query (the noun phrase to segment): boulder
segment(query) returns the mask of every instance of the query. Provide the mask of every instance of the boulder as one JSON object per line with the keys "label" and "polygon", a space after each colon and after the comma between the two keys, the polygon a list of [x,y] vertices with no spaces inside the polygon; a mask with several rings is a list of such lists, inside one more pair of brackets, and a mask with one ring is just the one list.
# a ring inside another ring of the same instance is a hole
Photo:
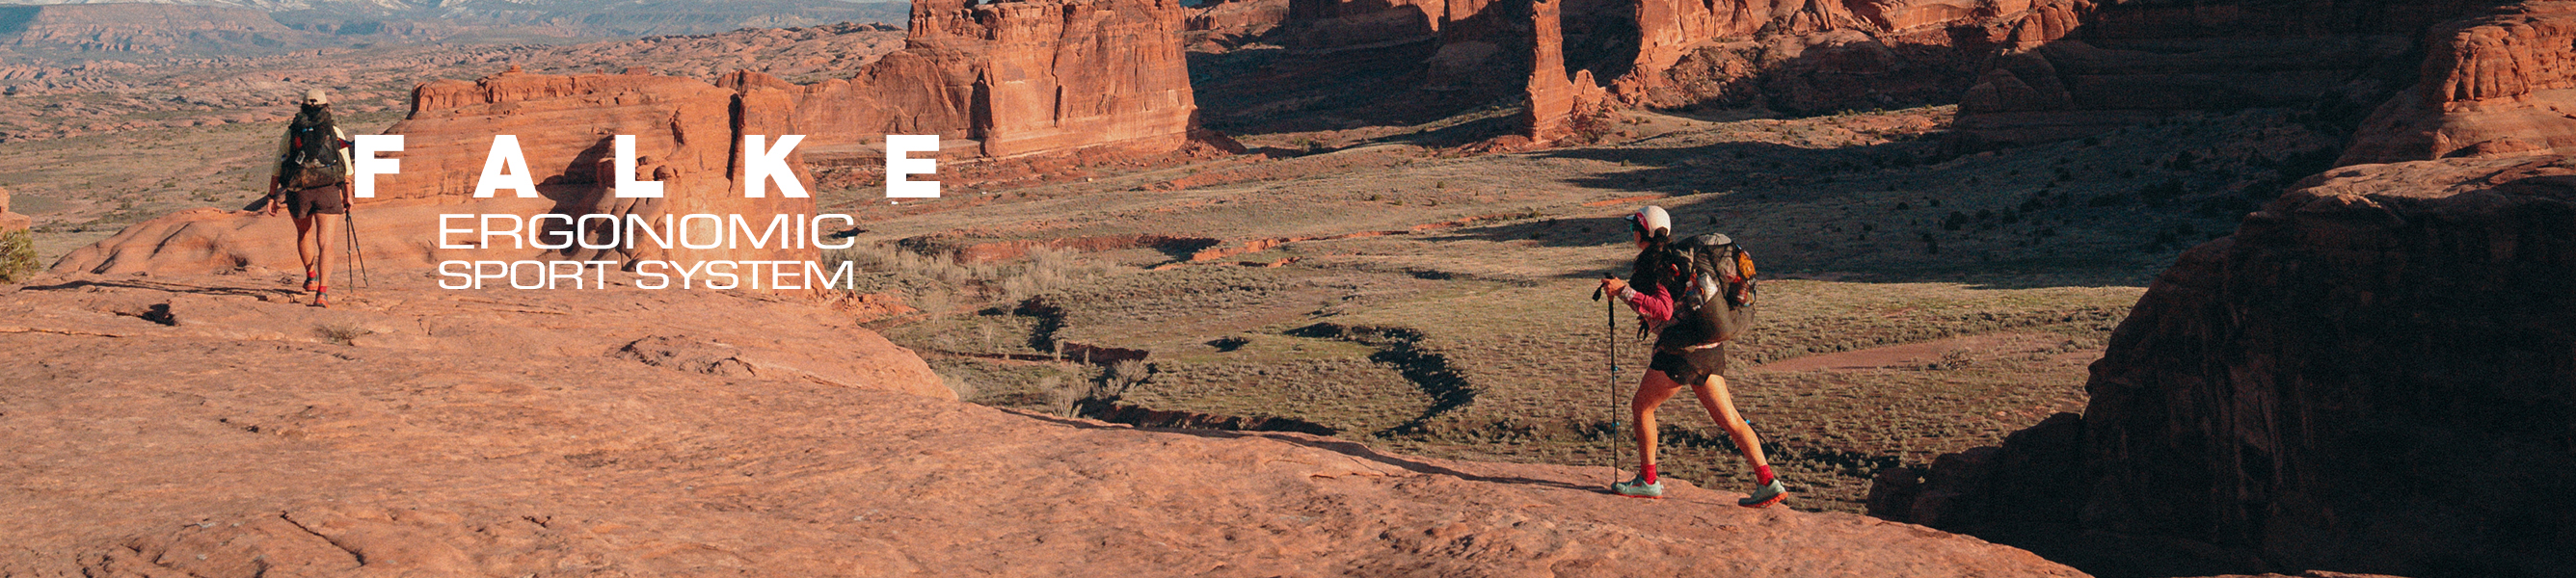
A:
{"label": "boulder", "polygon": [[1941,460],[1918,488],[1894,474],[1871,513],[2016,544],[2101,575],[2183,575],[2316,569],[2401,575],[2555,575],[2576,562],[2576,463],[2576,283],[2576,157],[2544,156],[2430,161],[2346,167],[2313,178],[2246,219],[2234,235],[2193,248],[2153,283],[2092,369],[2090,403],[2081,419],[2065,415],[2013,436],[1982,460]]}

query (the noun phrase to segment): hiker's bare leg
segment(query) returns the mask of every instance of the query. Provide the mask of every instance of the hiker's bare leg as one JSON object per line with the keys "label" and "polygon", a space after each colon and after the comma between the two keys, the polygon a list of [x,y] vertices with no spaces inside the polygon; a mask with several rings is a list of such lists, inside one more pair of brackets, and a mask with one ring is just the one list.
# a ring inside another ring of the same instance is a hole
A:
{"label": "hiker's bare leg", "polygon": [[1634,437],[1640,449],[1641,465],[1657,465],[1657,447],[1658,439],[1655,411],[1657,407],[1677,393],[1682,387],[1660,370],[1649,370],[1641,382],[1640,387],[1632,402],[1632,420],[1635,425]]}
{"label": "hiker's bare leg", "polygon": [[316,257],[319,249],[317,245],[319,241],[313,230],[320,215],[308,215],[292,219],[297,231],[296,245],[300,262],[309,278],[316,274]]}
{"label": "hiker's bare leg", "polygon": [[1717,375],[1711,375],[1692,389],[1705,409],[1723,427],[1751,465],[1757,468],[1767,467],[1767,461],[1755,432],[1743,419],[1731,402],[1731,398],[1724,379]]}
{"label": "hiker's bare leg", "polygon": [[318,273],[319,284],[324,287],[330,286],[331,267],[329,261],[330,240],[335,239],[334,235],[337,224],[334,218],[339,215],[322,214],[316,213],[309,218],[313,221],[311,228],[314,232],[311,237],[314,250],[310,268]]}

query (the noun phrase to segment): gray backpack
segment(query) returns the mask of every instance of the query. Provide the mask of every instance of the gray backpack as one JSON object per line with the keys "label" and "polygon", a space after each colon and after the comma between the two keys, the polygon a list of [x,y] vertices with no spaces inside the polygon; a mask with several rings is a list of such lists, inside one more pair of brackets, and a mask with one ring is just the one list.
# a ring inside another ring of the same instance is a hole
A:
{"label": "gray backpack", "polygon": [[1684,277],[1689,280],[1685,289],[1676,295],[1675,329],[1687,330],[1692,345],[1730,341],[1754,325],[1758,285],[1751,257],[1726,235],[1713,233],[1695,236],[1673,243],[1673,249],[1687,256]]}

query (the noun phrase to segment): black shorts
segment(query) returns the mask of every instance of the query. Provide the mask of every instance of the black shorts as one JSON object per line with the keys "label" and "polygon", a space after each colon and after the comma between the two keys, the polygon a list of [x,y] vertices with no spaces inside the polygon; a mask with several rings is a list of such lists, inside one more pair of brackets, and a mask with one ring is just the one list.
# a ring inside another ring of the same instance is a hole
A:
{"label": "black shorts", "polygon": [[1699,349],[1673,352],[1658,349],[1650,359],[1649,369],[1662,372],[1679,384],[1686,386],[1695,386],[1709,376],[1722,375],[1727,367],[1724,342]]}
{"label": "black shorts", "polygon": [[345,187],[337,184],[316,188],[287,191],[284,196],[291,215],[298,220],[317,214],[344,214],[348,211],[345,195]]}

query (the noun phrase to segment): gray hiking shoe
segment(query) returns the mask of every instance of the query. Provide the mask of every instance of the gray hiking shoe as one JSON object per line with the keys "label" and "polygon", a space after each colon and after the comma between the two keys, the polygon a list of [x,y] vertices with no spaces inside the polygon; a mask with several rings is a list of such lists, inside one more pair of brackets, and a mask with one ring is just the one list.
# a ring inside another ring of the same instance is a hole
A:
{"label": "gray hiking shoe", "polygon": [[1613,482],[1612,489],[1617,493],[1624,496],[1648,498],[1661,498],[1664,492],[1663,484],[1658,481],[1654,483],[1645,483],[1641,475],[1639,477],[1627,482]]}
{"label": "gray hiking shoe", "polygon": [[1771,483],[1758,487],[1746,498],[1739,500],[1739,506],[1751,508],[1765,508],[1775,504],[1786,498],[1789,493],[1776,477]]}

